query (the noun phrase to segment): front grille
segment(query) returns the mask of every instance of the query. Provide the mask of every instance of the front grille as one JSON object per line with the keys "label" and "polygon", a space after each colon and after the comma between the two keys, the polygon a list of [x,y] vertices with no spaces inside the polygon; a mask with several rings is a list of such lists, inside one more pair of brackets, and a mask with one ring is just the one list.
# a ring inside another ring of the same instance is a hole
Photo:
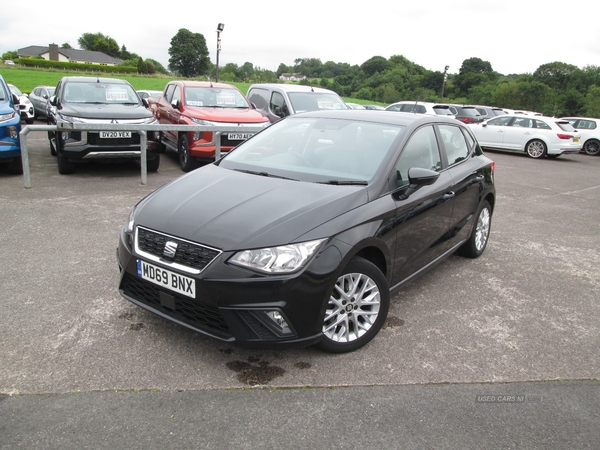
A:
{"label": "front grille", "polygon": [[141,227],[137,227],[138,248],[142,251],[163,259],[163,253],[166,241],[172,241],[178,244],[175,255],[170,261],[198,270],[202,270],[219,255],[219,251],[197,244],[196,244],[159,233]]}
{"label": "front grille", "polygon": [[232,336],[226,322],[217,308],[201,303],[196,300],[168,291],[162,291],[174,298],[174,308],[167,307],[162,304],[160,299],[161,291],[158,286],[125,272],[123,279],[122,288],[124,294],[170,317],[186,324],[196,329],[204,331],[223,339],[230,339]]}
{"label": "front grille", "polygon": [[135,145],[140,145],[140,136],[138,133],[132,132],[131,138],[100,138],[98,133],[88,132],[88,143],[91,145],[95,145],[105,147],[115,147]]}

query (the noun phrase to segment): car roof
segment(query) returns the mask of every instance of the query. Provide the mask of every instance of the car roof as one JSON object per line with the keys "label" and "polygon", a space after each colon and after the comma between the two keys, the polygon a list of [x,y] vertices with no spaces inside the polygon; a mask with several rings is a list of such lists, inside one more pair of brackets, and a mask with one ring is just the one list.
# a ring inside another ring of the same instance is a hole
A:
{"label": "car roof", "polygon": [[304,85],[281,84],[275,83],[262,83],[258,84],[254,84],[249,87],[249,89],[254,88],[275,89],[279,89],[283,91],[290,92],[308,92],[329,93],[338,94],[331,90],[325,89],[323,88]]}
{"label": "car roof", "polygon": [[600,119],[599,118],[583,117],[569,116],[567,117],[561,117],[561,119],[570,120],[583,120],[596,121],[596,122],[600,121]]}
{"label": "car roof", "polygon": [[96,81],[99,83],[125,84],[131,84],[125,80],[120,79],[116,78],[109,78],[90,76],[67,76],[63,77],[63,81],[68,82],[75,82],[82,83],[86,82],[87,83]]}
{"label": "car roof", "polygon": [[168,84],[177,83],[182,85],[185,87],[195,87],[210,88],[237,89],[235,86],[229,84],[207,81],[182,80],[173,80]]}
{"label": "car roof", "polygon": [[560,118],[540,115],[532,116],[531,115],[519,114],[509,113],[511,114],[507,114],[499,116],[498,116],[488,119],[488,121],[491,120],[498,118],[513,117],[520,118],[539,119],[551,121],[556,122],[566,122],[568,118]]}
{"label": "car roof", "polygon": [[385,110],[350,110],[325,110],[304,112],[290,116],[290,118],[300,117],[330,118],[343,119],[378,123],[405,126],[411,125],[416,122],[425,124],[428,123],[446,123],[454,125],[465,126],[451,116],[443,116],[423,114],[415,114],[412,112],[397,112],[391,113]]}

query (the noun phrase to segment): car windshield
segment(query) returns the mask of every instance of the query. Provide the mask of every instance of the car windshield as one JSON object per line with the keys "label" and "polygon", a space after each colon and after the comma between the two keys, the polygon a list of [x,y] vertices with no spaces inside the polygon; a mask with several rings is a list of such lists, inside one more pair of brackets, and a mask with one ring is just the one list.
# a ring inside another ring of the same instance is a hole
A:
{"label": "car windshield", "polygon": [[327,110],[344,110],[348,108],[341,98],[334,94],[317,92],[290,92],[289,96],[294,112],[299,113],[308,111]]}
{"label": "car windshield", "polygon": [[71,82],[66,84],[63,95],[63,101],[67,103],[114,104],[139,104],[140,102],[137,94],[133,88],[127,84],[123,84],[100,82]]}
{"label": "car windshield", "polygon": [[257,175],[287,178],[303,181],[337,184],[365,184],[371,180],[390,152],[395,140],[403,131],[404,126],[340,119],[291,116],[273,125],[237,147],[217,163],[224,168],[252,173]]}
{"label": "car windshield", "polygon": [[240,92],[235,89],[212,88],[196,87],[184,87],[184,97],[186,106],[205,107],[234,108],[249,108],[250,106],[247,100]]}

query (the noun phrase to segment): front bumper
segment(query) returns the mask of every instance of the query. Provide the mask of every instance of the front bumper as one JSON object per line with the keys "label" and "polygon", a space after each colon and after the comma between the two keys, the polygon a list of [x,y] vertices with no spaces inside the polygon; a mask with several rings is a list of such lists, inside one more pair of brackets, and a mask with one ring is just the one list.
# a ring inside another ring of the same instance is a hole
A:
{"label": "front bumper", "polygon": [[[120,158],[140,158],[141,154],[141,139],[139,134],[135,132],[131,132],[131,138],[109,138],[111,139],[100,138],[99,132],[85,131],[61,131],[61,139],[64,144],[61,151],[61,155],[69,159],[74,160]],[[153,152],[157,146],[152,136],[148,136],[147,143],[147,148],[148,152]]]}
{"label": "front bumper", "polygon": [[[322,335],[322,325],[327,301],[335,280],[334,273],[340,261],[339,252],[333,247],[322,251],[328,255],[314,260],[302,271],[293,275],[279,276],[265,276],[225,263],[232,253],[221,253],[198,274],[173,269],[173,265],[164,260],[139,255],[132,247],[132,237],[122,229],[120,236],[117,257],[120,273],[119,291],[122,296],[133,303],[165,318],[203,334],[227,342],[234,342],[250,348],[301,347],[311,345],[319,341]],[[195,294],[193,298],[143,279],[139,273],[138,261],[148,262],[157,267],[195,279]],[[284,323],[272,318],[273,314]]]}

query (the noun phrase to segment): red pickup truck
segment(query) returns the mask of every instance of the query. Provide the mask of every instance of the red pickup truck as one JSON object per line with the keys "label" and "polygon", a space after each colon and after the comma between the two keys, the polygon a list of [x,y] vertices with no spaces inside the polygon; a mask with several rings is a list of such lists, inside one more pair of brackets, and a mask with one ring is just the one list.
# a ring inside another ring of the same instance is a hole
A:
{"label": "red pickup truck", "polygon": [[[243,126],[267,126],[271,123],[268,118],[254,108],[243,94],[235,87],[227,84],[195,81],[173,81],[168,83],[160,99],[152,97],[147,99],[148,105],[161,125],[235,125],[241,127],[239,132],[222,133],[221,137],[221,152],[227,152],[255,133],[243,132]],[[184,131],[161,131],[159,151],[163,151],[169,148],[178,152],[180,164],[183,171],[188,172],[199,166],[200,162],[214,161],[216,145],[214,132]]]}

